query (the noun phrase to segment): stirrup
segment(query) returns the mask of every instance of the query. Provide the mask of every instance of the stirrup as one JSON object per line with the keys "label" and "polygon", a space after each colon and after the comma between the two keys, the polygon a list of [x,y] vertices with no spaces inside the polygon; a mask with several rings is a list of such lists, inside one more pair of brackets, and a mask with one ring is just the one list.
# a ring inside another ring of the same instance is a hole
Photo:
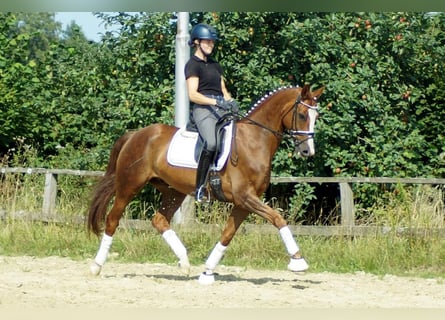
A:
{"label": "stirrup", "polygon": [[195,196],[195,201],[199,203],[206,202],[210,202],[210,196],[208,193],[208,197],[205,193],[206,189],[205,185],[201,185],[196,191]]}

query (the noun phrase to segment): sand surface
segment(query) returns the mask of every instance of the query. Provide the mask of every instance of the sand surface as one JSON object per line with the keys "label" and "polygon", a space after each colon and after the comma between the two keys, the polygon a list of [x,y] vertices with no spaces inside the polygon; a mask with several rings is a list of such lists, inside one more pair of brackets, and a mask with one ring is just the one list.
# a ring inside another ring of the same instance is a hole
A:
{"label": "sand surface", "polygon": [[99,276],[89,275],[89,261],[74,261],[67,258],[57,257],[38,258],[32,257],[12,257],[0,256],[0,307],[53,308],[79,307],[86,308],[209,308],[412,308],[445,308],[445,279],[428,279],[387,275],[377,276],[360,272],[352,274],[314,273],[309,272],[299,275],[286,270],[274,271],[257,270],[233,267],[218,266],[216,280],[212,285],[200,285],[196,279],[203,270],[203,266],[192,266],[190,276],[183,275],[177,266],[162,264],[148,264],[107,262]]}

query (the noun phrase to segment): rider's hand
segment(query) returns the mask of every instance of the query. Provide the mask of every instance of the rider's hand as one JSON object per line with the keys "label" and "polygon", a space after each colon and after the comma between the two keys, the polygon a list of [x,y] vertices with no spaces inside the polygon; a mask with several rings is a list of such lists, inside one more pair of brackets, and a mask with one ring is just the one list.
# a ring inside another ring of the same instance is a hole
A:
{"label": "rider's hand", "polygon": [[233,99],[228,100],[224,100],[220,99],[222,100],[217,100],[217,106],[227,111],[232,111],[230,112],[238,113],[239,111],[239,104]]}
{"label": "rider's hand", "polygon": [[229,100],[229,101],[231,105],[231,111],[234,113],[238,113],[239,111],[239,105],[237,101],[233,99]]}

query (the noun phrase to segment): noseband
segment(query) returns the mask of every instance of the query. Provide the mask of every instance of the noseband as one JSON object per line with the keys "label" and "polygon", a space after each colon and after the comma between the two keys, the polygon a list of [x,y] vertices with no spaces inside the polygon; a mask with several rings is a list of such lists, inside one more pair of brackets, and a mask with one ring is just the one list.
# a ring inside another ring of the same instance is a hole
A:
{"label": "noseband", "polygon": [[[315,110],[318,114],[318,105],[317,103],[314,107],[302,101],[301,100],[301,95],[299,95],[292,109],[293,110],[292,121],[292,128],[294,128],[287,131],[289,131],[289,135],[294,139],[296,147],[297,146],[310,139],[314,139],[313,138],[316,132],[312,131],[296,130],[297,124],[297,109],[299,104],[300,104],[311,110]],[[297,142],[296,137],[298,136],[306,136],[307,138],[303,140]],[[318,100],[315,98],[313,98],[314,101]]]}

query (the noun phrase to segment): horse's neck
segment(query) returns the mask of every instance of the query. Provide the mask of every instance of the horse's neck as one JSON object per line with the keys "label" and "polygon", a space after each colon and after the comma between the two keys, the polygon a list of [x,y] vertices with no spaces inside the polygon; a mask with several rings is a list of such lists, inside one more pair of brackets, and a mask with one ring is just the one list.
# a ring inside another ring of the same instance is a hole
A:
{"label": "horse's neck", "polygon": [[250,141],[245,145],[252,149],[250,152],[255,155],[258,160],[270,161],[275,153],[281,141],[284,128],[283,123],[283,118],[287,113],[293,98],[292,92],[279,92],[274,96],[270,97],[249,113],[245,119],[240,122],[241,126],[239,130],[243,131],[243,137]]}
{"label": "horse's neck", "polygon": [[290,102],[291,104],[295,95],[295,98],[297,94],[292,92],[292,90],[288,89],[281,92],[276,93],[270,97],[269,97],[251,112],[247,117],[249,119],[259,124],[261,124],[260,127],[265,127],[271,130],[280,134],[283,132],[283,118],[287,113],[289,108]]}

